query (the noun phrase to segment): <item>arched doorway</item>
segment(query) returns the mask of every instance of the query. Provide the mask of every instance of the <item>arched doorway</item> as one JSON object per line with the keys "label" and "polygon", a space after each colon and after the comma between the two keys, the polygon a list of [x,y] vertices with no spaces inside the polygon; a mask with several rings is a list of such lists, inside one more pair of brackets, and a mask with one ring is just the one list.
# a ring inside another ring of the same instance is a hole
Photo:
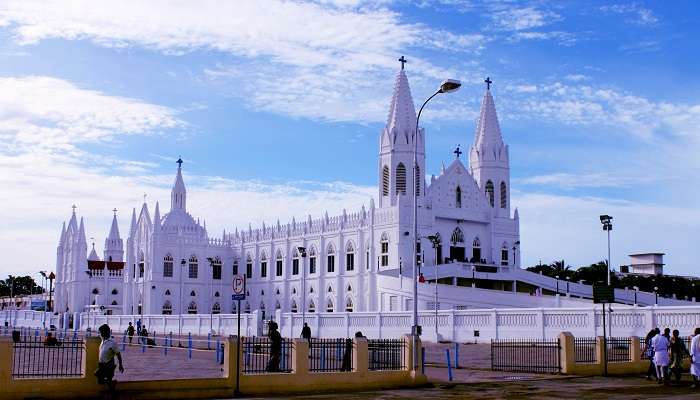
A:
{"label": "arched doorway", "polygon": [[465,260],[465,251],[464,236],[460,228],[456,227],[453,232],[451,236],[450,243],[450,259],[461,262]]}

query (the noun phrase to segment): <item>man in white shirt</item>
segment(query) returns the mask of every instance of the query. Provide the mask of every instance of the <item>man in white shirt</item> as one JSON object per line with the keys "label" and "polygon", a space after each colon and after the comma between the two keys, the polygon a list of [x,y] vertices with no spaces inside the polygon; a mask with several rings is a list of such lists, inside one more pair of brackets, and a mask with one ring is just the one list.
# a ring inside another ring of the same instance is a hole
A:
{"label": "man in white shirt", "polygon": [[690,350],[691,360],[691,364],[690,371],[693,379],[693,383],[692,387],[696,388],[700,387],[700,328],[696,328],[691,343]]}
{"label": "man in white shirt", "polygon": [[124,369],[122,363],[122,358],[117,344],[111,336],[111,329],[107,324],[103,324],[98,328],[102,341],[99,348],[98,367],[95,373],[99,384],[107,384],[110,390],[113,390],[116,383],[113,379],[116,366],[114,360],[115,356],[117,357],[120,372],[123,373]]}
{"label": "man in white shirt", "polygon": [[668,380],[667,374],[667,370],[669,363],[669,353],[670,341],[665,334],[670,331],[669,328],[666,328],[663,335],[659,333],[652,339],[652,343],[654,350],[654,364],[656,365],[657,375],[657,383],[664,383]]}

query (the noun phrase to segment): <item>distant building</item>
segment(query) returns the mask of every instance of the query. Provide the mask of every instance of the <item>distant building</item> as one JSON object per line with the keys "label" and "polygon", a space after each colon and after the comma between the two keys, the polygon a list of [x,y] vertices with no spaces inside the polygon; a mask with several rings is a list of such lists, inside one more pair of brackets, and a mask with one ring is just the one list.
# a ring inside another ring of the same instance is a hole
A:
{"label": "distant building", "polygon": [[630,265],[620,265],[620,272],[629,274],[650,275],[663,275],[663,265],[664,267],[663,259],[664,253],[641,253],[637,254],[630,254]]}

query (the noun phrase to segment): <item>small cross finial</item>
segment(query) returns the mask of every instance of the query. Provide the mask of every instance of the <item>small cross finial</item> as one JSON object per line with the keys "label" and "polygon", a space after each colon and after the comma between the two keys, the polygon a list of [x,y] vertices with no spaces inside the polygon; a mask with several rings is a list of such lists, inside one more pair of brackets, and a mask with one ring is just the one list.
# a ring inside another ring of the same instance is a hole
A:
{"label": "small cross finial", "polygon": [[117,209],[115,208],[112,210],[114,214],[115,217],[116,215]]}
{"label": "small cross finial", "polygon": [[145,192],[143,195],[144,203],[146,203],[147,194]]}
{"label": "small cross finial", "polygon": [[73,213],[75,213],[75,211],[77,207],[74,203],[72,206]]}
{"label": "small cross finial", "polygon": [[404,70],[404,66],[407,61],[403,55],[397,60],[401,62],[401,69]]}
{"label": "small cross finial", "polygon": [[178,162],[178,168],[181,168],[181,166],[183,162],[181,158],[180,156],[176,162],[177,164]]}
{"label": "small cross finial", "polygon": [[490,90],[490,86],[492,82],[493,81],[489,78],[491,77],[487,77],[484,81],[487,85],[487,90]]}
{"label": "small cross finial", "polygon": [[458,159],[463,152],[460,150],[460,146],[458,143],[457,147],[453,153],[456,155],[456,159],[457,157]]}

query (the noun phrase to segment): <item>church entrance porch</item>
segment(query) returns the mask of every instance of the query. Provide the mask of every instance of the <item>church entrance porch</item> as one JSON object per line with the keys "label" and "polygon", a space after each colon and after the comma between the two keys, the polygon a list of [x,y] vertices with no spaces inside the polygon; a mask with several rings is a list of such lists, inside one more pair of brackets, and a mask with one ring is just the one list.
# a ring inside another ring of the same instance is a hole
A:
{"label": "church entrance porch", "polygon": [[460,262],[465,260],[465,248],[462,246],[450,246],[450,259],[456,261],[460,261]]}

